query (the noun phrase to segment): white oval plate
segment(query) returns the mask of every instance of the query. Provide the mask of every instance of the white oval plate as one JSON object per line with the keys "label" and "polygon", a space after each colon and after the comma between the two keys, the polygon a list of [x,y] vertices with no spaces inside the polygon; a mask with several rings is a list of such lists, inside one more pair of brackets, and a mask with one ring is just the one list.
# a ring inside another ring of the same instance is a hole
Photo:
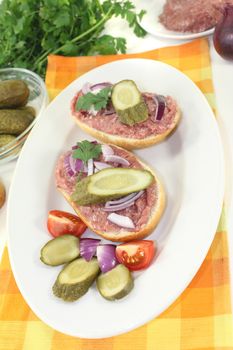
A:
{"label": "white oval plate", "polygon": [[[151,320],[167,308],[184,290],[196,273],[206,254],[214,237],[221,211],[224,183],[222,146],[216,121],[211,109],[205,98],[195,84],[183,74],[170,66],[157,61],[141,59],[127,59],[100,66],[85,74],[70,85],[52,102],[41,116],[26,143],[18,161],[9,197],[8,218],[9,246],[10,258],[15,278],[22,294],[33,311],[46,323],[58,331],[74,336],[86,338],[102,338],[117,335],[131,330]],[[103,81],[117,82],[122,79],[134,79],[142,91],[151,91],[173,96],[177,101],[183,113],[181,123],[171,137],[161,144],[135,152],[157,170],[164,182],[167,195],[167,206],[163,217],[156,230],[149,238],[158,241],[158,252],[155,260],[149,268],[136,276],[134,290],[125,298],[116,302],[109,302],[101,297],[94,286],[79,301],[72,303],[65,303],[52,295],[52,286],[61,267],[49,267],[42,264],[39,258],[41,248],[50,238],[46,228],[47,213],[51,209],[72,210],[56,190],[54,182],[54,169],[58,156],[78,141],[90,137],[75,126],[69,114],[70,102],[74,95],[86,81],[95,83]]]}
{"label": "white oval plate", "polygon": [[133,4],[134,3],[138,10],[142,9],[146,10],[146,14],[145,14],[140,22],[141,27],[151,34],[157,37],[166,39],[179,40],[190,40],[211,35],[214,31],[214,27],[203,32],[195,33],[185,33],[172,31],[168,30],[160,23],[159,19],[159,15],[162,13],[164,4],[166,3],[166,0],[143,0],[145,1],[137,0],[133,0]]}

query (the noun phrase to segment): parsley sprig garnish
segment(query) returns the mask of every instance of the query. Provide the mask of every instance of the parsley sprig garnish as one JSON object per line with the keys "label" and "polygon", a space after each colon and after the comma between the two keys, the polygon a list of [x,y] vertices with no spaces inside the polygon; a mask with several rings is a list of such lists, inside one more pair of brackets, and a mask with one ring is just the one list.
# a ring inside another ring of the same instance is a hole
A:
{"label": "parsley sprig garnish", "polygon": [[85,140],[81,142],[77,142],[77,144],[78,148],[74,150],[72,156],[73,158],[82,160],[84,164],[87,164],[88,160],[91,159],[97,159],[100,155],[102,153],[102,149],[100,144],[93,143],[89,141]]}
{"label": "parsley sprig garnish", "polygon": [[123,53],[126,53],[126,39],[122,37],[114,37],[110,35],[102,34],[105,25],[112,17],[119,17],[127,21],[129,26],[138,37],[144,37],[146,33],[139,23],[145,11],[137,11],[133,3],[129,0],[61,0],[57,1],[39,0],[2,0],[0,3],[0,45],[1,49],[0,60],[0,67],[21,67],[31,69],[44,77],[47,63],[47,58],[49,54],[57,54],[67,56],[87,56]]}
{"label": "parsley sprig garnish", "polygon": [[93,107],[95,111],[98,111],[106,107],[109,99],[109,95],[111,90],[111,87],[107,87],[102,89],[96,94],[91,93],[93,92],[88,92],[88,93],[80,97],[79,98],[76,104],[76,110],[81,110],[88,111]]}

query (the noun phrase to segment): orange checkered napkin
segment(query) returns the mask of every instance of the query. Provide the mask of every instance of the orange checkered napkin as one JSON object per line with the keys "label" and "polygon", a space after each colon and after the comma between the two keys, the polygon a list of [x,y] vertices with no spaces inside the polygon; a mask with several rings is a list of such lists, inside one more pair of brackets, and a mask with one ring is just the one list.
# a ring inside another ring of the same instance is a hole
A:
{"label": "orange checkered napkin", "polygon": [[[123,335],[106,339],[90,340],[70,337],[55,331],[37,318],[24,301],[16,285],[9,263],[7,249],[5,250],[0,268],[0,350],[151,350],[233,350],[233,327],[230,300],[228,260],[228,251],[224,216],[222,216],[216,235],[206,258],[197,274],[186,290],[182,294],[163,314],[142,327]],[[77,77],[95,67],[114,60],[136,57],[160,60],[178,68],[190,77],[199,87],[207,97],[212,107],[215,108],[208,42],[202,39],[185,45],[160,49],[140,54],[128,55],[68,58],[56,56],[50,56],[47,72],[46,83],[52,98]]]}

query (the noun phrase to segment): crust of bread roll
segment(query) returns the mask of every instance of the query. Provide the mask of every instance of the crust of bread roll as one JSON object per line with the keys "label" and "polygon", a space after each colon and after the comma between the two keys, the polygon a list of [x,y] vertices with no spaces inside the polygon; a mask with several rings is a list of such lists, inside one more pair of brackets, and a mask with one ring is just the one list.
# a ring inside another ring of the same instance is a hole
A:
{"label": "crust of bread roll", "polygon": [[159,222],[165,208],[166,200],[165,193],[163,185],[155,173],[150,167],[140,160],[134,155],[141,164],[143,168],[149,170],[153,175],[155,179],[157,187],[157,200],[155,206],[151,210],[151,214],[147,223],[138,231],[127,231],[127,229],[123,230],[120,232],[116,232],[112,231],[108,232],[97,230],[93,227],[91,222],[89,222],[88,218],[83,215],[80,210],[78,205],[70,199],[69,193],[68,195],[65,190],[60,187],[57,188],[78,215],[88,227],[88,228],[94,232],[98,235],[108,240],[116,242],[125,242],[135,240],[142,239],[150,235],[155,228]]}
{"label": "crust of bread roll", "polygon": [[156,135],[141,139],[132,138],[109,134],[93,128],[79,120],[77,116],[72,115],[77,125],[88,134],[101,141],[107,144],[112,144],[129,150],[145,148],[151,146],[160,142],[164,140],[171,132],[175,130],[180,120],[181,116],[181,112],[178,108],[174,120],[174,126],[165,132],[161,134]]}

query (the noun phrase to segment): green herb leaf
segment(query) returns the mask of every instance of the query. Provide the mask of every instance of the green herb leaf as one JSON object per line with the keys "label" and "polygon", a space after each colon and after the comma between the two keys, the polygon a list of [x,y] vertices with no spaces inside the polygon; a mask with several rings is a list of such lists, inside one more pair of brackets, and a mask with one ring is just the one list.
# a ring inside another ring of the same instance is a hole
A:
{"label": "green herb leaf", "polygon": [[77,143],[78,148],[73,151],[72,156],[73,158],[82,160],[85,164],[86,164],[89,159],[98,159],[98,158],[102,152],[102,149],[100,144],[96,144],[85,140]]}
{"label": "green herb leaf", "polygon": [[137,36],[143,36],[147,33],[140,26],[139,22],[144,14],[144,10],[137,14],[135,7],[131,1],[127,0],[56,0],[0,0],[0,45],[1,49],[0,62],[0,67],[4,68],[9,67],[24,67],[36,72],[44,77],[46,68],[47,58],[49,54],[58,54],[68,56],[82,56],[91,55],[124,53],[126,50],[126,42],[124,38],[115,38],[110,35],[101,35],[106,23],[114,16],[118,16],[126,20]]}
{"label": "green herb leaf", "polygon": [[88,50],[88,55],[96,55],[101,54],[105,55],[116,54],[119,52],[124,53],[126,52],[126,40],[123,38],[115,38],[109,35],[104,35],[96,39],[95,43],[91,45],[89,52]]}
{"label": "green herb leaf", "polygon": [[76,104],[76,110],[83,110],[87,111],[91,109],[92,107],[97,111],[101,110],[101,109],[106,107],[109,99],[109,94],[111,90],[111,87],[106,87],[96,94],[89,92],[86,94],[80,97],[79,98]]}

